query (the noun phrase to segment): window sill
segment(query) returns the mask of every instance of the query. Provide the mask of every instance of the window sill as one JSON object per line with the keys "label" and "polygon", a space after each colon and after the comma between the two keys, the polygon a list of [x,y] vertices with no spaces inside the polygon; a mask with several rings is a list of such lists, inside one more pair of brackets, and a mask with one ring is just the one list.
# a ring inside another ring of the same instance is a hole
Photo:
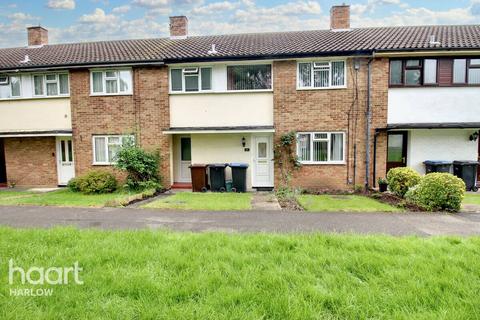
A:
{"label": "window sill", "polygon": [[274,89],[266,89],[264,90],[237,90],[217,91],[206,91],[186,92],[169,92],[170,95],[183,95],[210,94],[226,94],[247,93],[272,93]]}
{"label": "window sill", "polygon": [[300,161],[301,164],[304,165],[312,166],[313,165],[318,165],[322,166],[327,165],[346,165],[346,162],[344,161],[338,161],[320,162],[304,161]]}
{"label": "window sill", "polygon": [[332,90],[347,89],[347,86],[342,86],[340,87],[332,87],[314,88],[305,88],[297,87],[296,91],[308,91],[325,90]]}
{"label": "window sill", "polygon": [[98,93],[92,93],[91,92],[90,97],[103,97],[120,96],[133,96],[133,93],[117,93],[113,94],[103,93],[96,94]]}

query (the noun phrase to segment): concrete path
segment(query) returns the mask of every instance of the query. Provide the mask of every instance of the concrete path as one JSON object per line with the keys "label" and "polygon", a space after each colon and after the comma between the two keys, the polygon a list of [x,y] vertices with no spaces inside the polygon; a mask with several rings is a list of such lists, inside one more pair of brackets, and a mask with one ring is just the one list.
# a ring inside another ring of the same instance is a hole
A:
{"label": "concrete path", "polygon": [[38,227],[47,228],[55,226],[76,226],[82,228],[126,229],[169,229],[183,231],[203,232],[208,231],[239,232],[329,232],[371,234],[383,233],[393,235],[418,235],[422,236],[437,235],[480,235],[480,213],[463,213],[455,215],[407,213],[399,214],[365,213],[316,213],[273,211],[221,212],[200,212],[164,211],[129,208],[104,208],[100,209],[88,208],[29,207],[0,207],[0,224],[15,227]]}
{"label": "concrete path", "polygon": [[252,210],[255,211],[278,211],[282,210],[282,209],[274,193],[272,192],[264,192],[258,191],[260,192],[253,192],[252,195]]}

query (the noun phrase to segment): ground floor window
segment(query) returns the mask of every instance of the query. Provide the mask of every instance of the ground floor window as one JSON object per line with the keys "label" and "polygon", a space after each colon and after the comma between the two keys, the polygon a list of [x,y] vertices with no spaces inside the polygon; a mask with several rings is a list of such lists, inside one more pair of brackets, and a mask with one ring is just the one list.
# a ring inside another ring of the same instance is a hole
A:
{"label": "ground floor window", "polygon": [[114,164],[116,161],[116,157],[119,150],[125,145],[129,143],[133,143],[134,137],[130,135],[113,135],[109,136],[93,136],[93,144],[94,164]]}
{"label": "ground floor window", "polygon": [[297,155],[301,163],[344,163],[344,132],[308,132],[306,133],[297,133]]}

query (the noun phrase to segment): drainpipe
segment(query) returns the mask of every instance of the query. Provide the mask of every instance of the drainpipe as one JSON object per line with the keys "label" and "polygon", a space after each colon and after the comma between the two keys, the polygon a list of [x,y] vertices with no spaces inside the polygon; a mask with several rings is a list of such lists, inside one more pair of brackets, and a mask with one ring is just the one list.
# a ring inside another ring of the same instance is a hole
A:
{"label": "drainpipe", "polygon": [[374,137],[374,144],[373,149],[374,147],[373,154],[373,181],[372,181],[374,189],[376,186],[376,167],[377,149],[377,139],[379,132],[378,130],[375,130]]}
{"label": "drainpipe", "polygon": [[368,191],[369,184],[370,168],[370,138],[371,116],[371,64],[374,58],[370,58],[367,65],[368,66],[367,83],[367,99],[366,122],[366,158],[365,165],[366,163],[365,176],[365,191]]}

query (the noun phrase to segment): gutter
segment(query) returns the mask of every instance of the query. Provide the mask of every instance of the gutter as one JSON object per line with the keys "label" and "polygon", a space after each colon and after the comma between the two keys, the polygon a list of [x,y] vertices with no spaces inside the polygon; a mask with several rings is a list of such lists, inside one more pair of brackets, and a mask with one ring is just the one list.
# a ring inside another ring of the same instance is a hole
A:
{"label": "gutter", "polygon": [[128,61],[112,63],[103,62],[95,63],[86,63],[71,65],[50,65],[52,66],[44,65],[21,68],[5,69],[0,69],[0,72],[6,72],[4,73],[13,72],[21,72],[38,71],[59,70],[72,69],[95,68],[99,68],[106,67],[104,68],[115,67],[140,66],[163,66],[164,62],[161,60],[153,60],[150,62],[144,62]]}
{"label": "gutter", "polygon": [[427,57],[436,56],[434,57],[445,56],[459,56],[480,55],[480,50],[478,49],[467,50],[451,49],[436,50],[428,49],[423,50],[413,49],[392,49],[390,50],[373,51],[373,57],[417,57],[415,56]]}

